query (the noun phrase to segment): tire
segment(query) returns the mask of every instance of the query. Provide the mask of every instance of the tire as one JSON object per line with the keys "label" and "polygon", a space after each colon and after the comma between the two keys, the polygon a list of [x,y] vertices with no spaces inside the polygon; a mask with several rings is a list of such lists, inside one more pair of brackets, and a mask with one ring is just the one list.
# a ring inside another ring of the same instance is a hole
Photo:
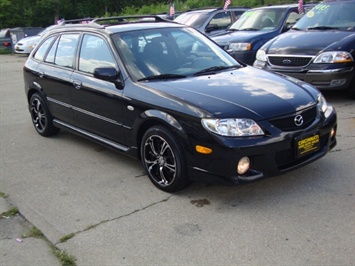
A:
{"label": "tire", "polygon": [[355,98],[355,76],[354,76],[350,85],[348,88],[348,93],[349,97],[353,98],[354,100]]}
{"label": "tire", "polygon": [[154,126],[147,130],[142,139],[141,146],[141,155],[143,166],[151,182],[158,188],[166,192],[176,192],[186,187],[190,183],[186,173],[186,165],[182,147],[178,139],[174,136],[172,132],[165,127],[161,126]]}
{"label": "tire", "polygon": [[36,93],[31,96],[30,100],[29,105],[32,121],[33,124],[38,134],[45,137],[53,136],[59,132],[58,128],[54,127],[53,123],[53,119],[51,114],[42,97],[39,93]]}

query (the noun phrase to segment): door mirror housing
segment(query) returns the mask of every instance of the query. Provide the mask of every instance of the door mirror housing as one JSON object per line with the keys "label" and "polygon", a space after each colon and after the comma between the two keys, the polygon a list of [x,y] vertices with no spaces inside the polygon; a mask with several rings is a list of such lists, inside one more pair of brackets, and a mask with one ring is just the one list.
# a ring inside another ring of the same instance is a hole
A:
{"label": "door mirror housing", "polygon": [[116,68],[112,67],[99,67],[94,69],[94,77],[102,80],[109,81],[114,83],[118,89],[122,89],[123,88],[123,84],[121,80],[119,79],[120,73]]}

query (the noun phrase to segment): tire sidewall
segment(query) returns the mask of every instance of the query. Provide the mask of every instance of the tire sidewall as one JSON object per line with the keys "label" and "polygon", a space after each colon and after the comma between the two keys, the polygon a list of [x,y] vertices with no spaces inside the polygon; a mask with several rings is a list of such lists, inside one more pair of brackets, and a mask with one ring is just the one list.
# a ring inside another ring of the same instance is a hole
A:
{"label": "tire sidewall", "polygon": [[[155,126],[148,129],[145,133],[142,139],[141,146],[140,150],[142,163],[146,173],[153,184],[158,188],[166,192],[175,192],[182,189],[190,183],[186,174],[186,165],[182,147],[179,140],[173,135],[172,131],[163,126]],[[175,179],[170,185],[166,186],[162,186],[155,181],[153,177],[151,177],[149,173],[146,165],[144,161],[144,147],[146,142],[149,137],[155,135],[162,137],[169,145],[174,155],[176,163],[176,174]]]}

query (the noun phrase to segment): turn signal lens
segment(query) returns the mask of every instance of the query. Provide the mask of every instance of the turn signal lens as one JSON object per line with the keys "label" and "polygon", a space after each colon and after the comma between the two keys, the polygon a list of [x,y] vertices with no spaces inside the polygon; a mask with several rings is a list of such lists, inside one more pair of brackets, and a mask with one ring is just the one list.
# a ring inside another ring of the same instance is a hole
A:
{"label": "turn signal lens", "polygon": [[198,153],[205,154],[210,154],[212,153],[212,149],[202,146],[198,145],[197,144],[195,148]]}

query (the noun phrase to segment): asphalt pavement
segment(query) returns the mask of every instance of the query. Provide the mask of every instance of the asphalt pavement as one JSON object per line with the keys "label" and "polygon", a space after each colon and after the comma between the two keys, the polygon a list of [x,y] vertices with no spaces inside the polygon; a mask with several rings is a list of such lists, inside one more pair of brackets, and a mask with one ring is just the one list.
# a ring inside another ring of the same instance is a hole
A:
{"label": "asphalt pavement", "polygon": [[[0,191],[8,197],[0,197],[0,214],[15,206],[19,211],[19,215],[0,217],[0,264],[5,266],[20,265],[62,265],[53,252],[53,248],[72,257],[77,265],[265,265],[355,265],[355,162],[355,104],[343,93],[325,93],[327,100],[336,108],[338,115],[338,144],[335,149],[321,159],[305,167],[282,176],[271,178],[245,185],[231,187],[196,183],[176,194],[165,193],[155,188],[144,174],[141,163],[75,135],[62,131],[53,138],[40,137],[32,126],[24,92],[22,69],[26,57],[15,55],[0,55]],[[44,238],[26,237],[26,231],[36,228],[44,234]]]}

